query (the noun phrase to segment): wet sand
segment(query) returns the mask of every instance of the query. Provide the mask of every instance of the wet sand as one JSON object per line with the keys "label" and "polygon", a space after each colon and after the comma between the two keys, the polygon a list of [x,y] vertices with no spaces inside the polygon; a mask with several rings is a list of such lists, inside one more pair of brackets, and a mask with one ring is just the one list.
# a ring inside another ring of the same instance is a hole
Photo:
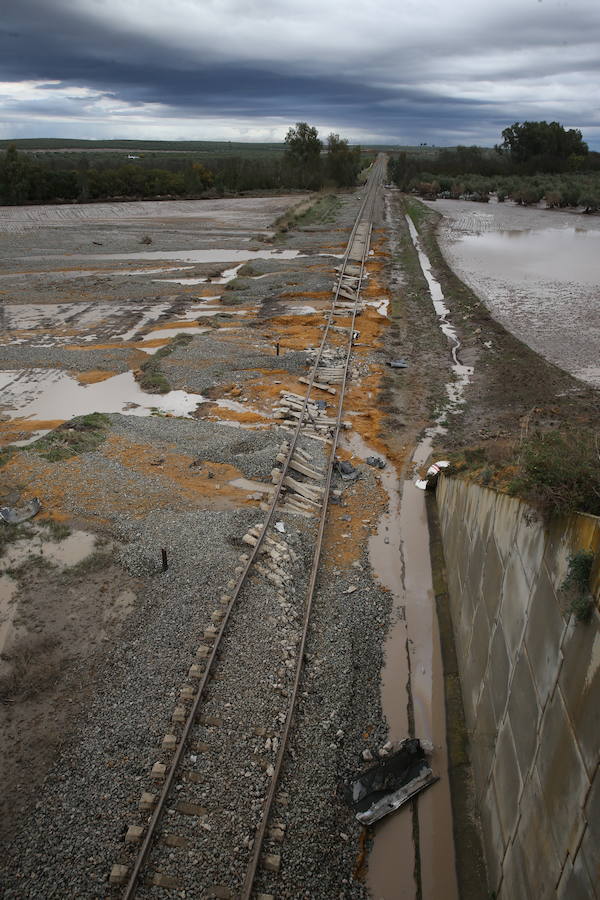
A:
{"label": "wet sand", "polygon": [[569,212],[519,207],[509,203],[478,204],[465,201],[440,200],[426,204],[444,217],[439,231],[441,248],[448,263],[486,304],[494,317],[511,332],[549,360],[580,379],[600,387],[600,365],[598,361],[600,342],[600,278],[598,264],[600,253],[600,217]]}

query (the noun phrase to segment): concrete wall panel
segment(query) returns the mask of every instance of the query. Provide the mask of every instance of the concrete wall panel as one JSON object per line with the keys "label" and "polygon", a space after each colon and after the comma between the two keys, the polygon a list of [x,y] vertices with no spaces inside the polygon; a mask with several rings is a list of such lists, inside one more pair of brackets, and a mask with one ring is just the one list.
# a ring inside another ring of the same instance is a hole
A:
{"label": "concrete wall panel", "polygon": [[[586,515],[553,523],[548,529],[522,501],[455,479],[442,478],[437,493],[466,723],[470,731],[475,787],[480,809],[490,888],[500,900],[600,900],[600,785],[598,767],[600,741],[600,617],[597,610],[589,624],[575,622],[559,593],[567,571],[569,554],[588,547],[600,554],[600,520]],[[600,599],[600,565],[595,564],[591,588]]]}

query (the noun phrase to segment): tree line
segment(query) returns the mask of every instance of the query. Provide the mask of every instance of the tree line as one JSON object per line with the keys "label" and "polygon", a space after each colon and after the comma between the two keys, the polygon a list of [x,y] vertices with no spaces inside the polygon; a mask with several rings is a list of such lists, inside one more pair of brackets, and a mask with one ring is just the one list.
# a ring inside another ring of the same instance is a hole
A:
{"label": "tree line", "polygon": [[83,153],[75,165],[59,160],[39,160],[10,146],[0,157],[0,205],[40,204],[55,202],[84,202],[113,199],[138,199],[162,197],[193,198],[251,191],[318,190],[327,184],[337,187],[352,187],[361,168],[362,153],[360,147],[350,147],[348,141],[330,133],[325,145],[319,137],[317,129],[300,121],[287,134],[283,153],[267,153],[263,156],[225,155],[199,162],[180,157],[162,160],[159,168],[153,160],[138,159],[115,165],[114,161],[91,160]]}
{"label": "tree line", "polygon": [[404,152],[390,158],[388,165],[388,179],[405,191],[412,191],[430,199],[441,198],[464,199],[487,202],[492,192],[500,202],[509,198],[521,205],[532,205],[544,201],[547,207],[583,207],[586,212],[596,212],[600,207],[600,153],[591,152],[578,129],[566,130],[556,122],[525,122],[513,124],[502,132],[503,142],[492,150],[473,146],[440,149],[433,158],[419,159],[418,155]]}

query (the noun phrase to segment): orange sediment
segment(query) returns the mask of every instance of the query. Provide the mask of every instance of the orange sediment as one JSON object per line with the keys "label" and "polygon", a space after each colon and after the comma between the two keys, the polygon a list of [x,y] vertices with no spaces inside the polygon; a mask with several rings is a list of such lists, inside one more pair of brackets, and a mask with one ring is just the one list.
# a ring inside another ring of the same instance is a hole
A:
{"label": "orange sediment", "polygon": [[42,431],[49,431],[55,429],[66,420],[45,420],[23,419],[14,419],[4,422],[0,426],[0,446],[6,446],[17,441],[26,440],[33,432]]}
{"label": "orange sediment", "polygon": [[114,371],[90,370],[90,371],[79,373],[76,376],[79,383],[84,385],[98,383],[113,377],[120,373]]}

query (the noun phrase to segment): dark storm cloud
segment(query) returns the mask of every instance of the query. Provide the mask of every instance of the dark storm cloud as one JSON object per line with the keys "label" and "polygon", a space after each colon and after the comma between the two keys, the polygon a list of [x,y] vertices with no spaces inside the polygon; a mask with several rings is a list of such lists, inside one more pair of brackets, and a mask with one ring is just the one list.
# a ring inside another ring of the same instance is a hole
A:
{"label": "dark storm cloud", "polygon": [[339,0],[171,0],[170,5],[158,0],[4,0],[0,34],[0,104],[6,135],[18,124],[20,133],[46,133],[63,134],[68,123],[87,123],[90,136],[143,129],[144,123],[158,136],[201,137],[204,122],[210,137],[218,137],[219,121],[227,137],[237,128],[281,137],[288,123],[301,119],[361,137],[381,140],[494,143],[505,125],[519,118],[554,118],[590,132],[591,144],[600,124],[597,106],[600,6],[590,0],[509,0],[488,10],[476,0],[378,2],[350,8]]}

